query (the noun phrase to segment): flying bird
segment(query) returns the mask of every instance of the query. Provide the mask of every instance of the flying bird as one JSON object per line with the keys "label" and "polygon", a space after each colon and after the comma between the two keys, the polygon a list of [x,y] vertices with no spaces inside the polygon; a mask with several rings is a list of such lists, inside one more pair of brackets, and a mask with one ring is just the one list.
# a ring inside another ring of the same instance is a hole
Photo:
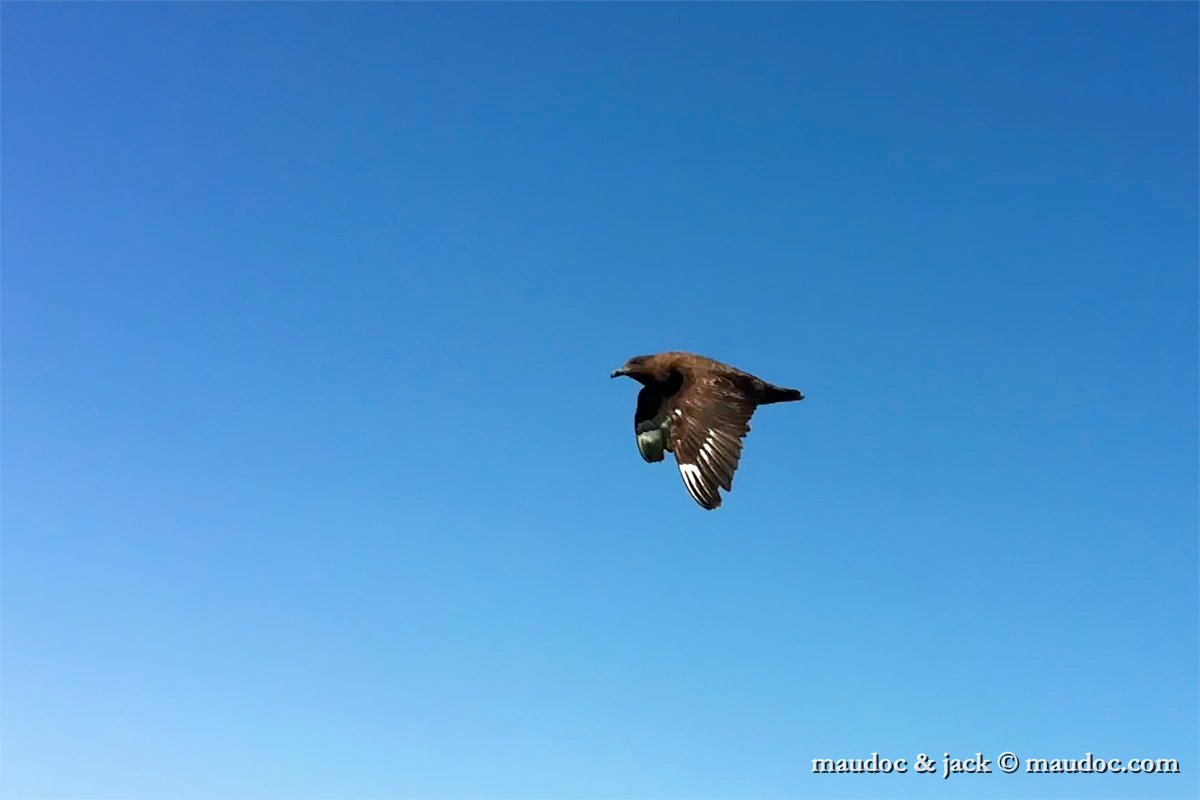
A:
{"label": "flying bird", "polygon": [[646,462],[662,462],[665,451],[673,452],[685,487],[693,499],[706,510],[713,510],[723,503],[718,487],[729,493],[742,451],[742,440],[750,430],[749,421],[757,406],[805,399],[801,391],[777,386],[726,364],[692,353],[673,351],[631,358],[620,368],[612,372],[611,377],[629,376],[643,385],[638,395],[634,420],[637,448]]}

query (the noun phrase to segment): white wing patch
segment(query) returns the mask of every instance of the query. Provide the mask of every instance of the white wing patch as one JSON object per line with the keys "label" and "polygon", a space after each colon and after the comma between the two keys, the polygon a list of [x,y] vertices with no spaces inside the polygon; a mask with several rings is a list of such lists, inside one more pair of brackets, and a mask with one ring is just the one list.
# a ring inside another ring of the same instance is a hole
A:
{"label": "white wing patch", "polygon": [[685,487],[693,498],[705,508],[712,508],[720,503],[719,497],[714,497],[716,491],[709,489],[705,482],[700,468],[694,464],[679,463],[679,468]]}
{"label": "white wing patch", "polygon": [[685,485],[691,495],[698,500],[702,502],[701,473],[698,467],[693,464],[686,464],[680,463],[679,469],[684,480]]}

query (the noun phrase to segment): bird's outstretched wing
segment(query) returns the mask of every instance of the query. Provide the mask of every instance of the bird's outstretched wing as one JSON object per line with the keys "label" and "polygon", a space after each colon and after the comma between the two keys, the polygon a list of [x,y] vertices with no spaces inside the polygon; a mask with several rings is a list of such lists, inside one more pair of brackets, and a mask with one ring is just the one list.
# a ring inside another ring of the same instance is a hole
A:
{"label": "bird's outstretched wing", "polygon": [[722,501],[717,487],[730,491],[742,450],[742,440],[750,431],[749,421],[756,407],[752,387],[744,386],[740,376],[707,372],[688,376],[679,391],[665,400],[669,423],[669,449],[674,452],[685,488],[697,503],[707,510],[718,508]]}

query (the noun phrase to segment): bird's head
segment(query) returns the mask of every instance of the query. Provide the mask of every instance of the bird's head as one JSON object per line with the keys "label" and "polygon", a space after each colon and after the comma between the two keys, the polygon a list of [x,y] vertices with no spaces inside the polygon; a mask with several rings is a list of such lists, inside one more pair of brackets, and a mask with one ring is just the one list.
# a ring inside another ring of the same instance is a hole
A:
{"label": "bird's head", "polygon": [[636,356],[631,358],[620,368],[612,372],[610,377],[627,376],[644,383],[655,378],[656,371],[652,356]]}

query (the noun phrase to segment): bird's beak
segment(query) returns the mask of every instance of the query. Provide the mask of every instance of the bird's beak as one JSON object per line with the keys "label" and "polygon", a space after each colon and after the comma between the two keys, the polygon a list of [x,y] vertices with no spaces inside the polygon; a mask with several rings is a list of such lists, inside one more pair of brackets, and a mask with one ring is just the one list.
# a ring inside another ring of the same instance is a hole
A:
{"label": "bird's beak", "polygon": [[615,378],[621,376],[628,375],[627,371],[623,368],[615,370],[611,373],[610,378]]}

